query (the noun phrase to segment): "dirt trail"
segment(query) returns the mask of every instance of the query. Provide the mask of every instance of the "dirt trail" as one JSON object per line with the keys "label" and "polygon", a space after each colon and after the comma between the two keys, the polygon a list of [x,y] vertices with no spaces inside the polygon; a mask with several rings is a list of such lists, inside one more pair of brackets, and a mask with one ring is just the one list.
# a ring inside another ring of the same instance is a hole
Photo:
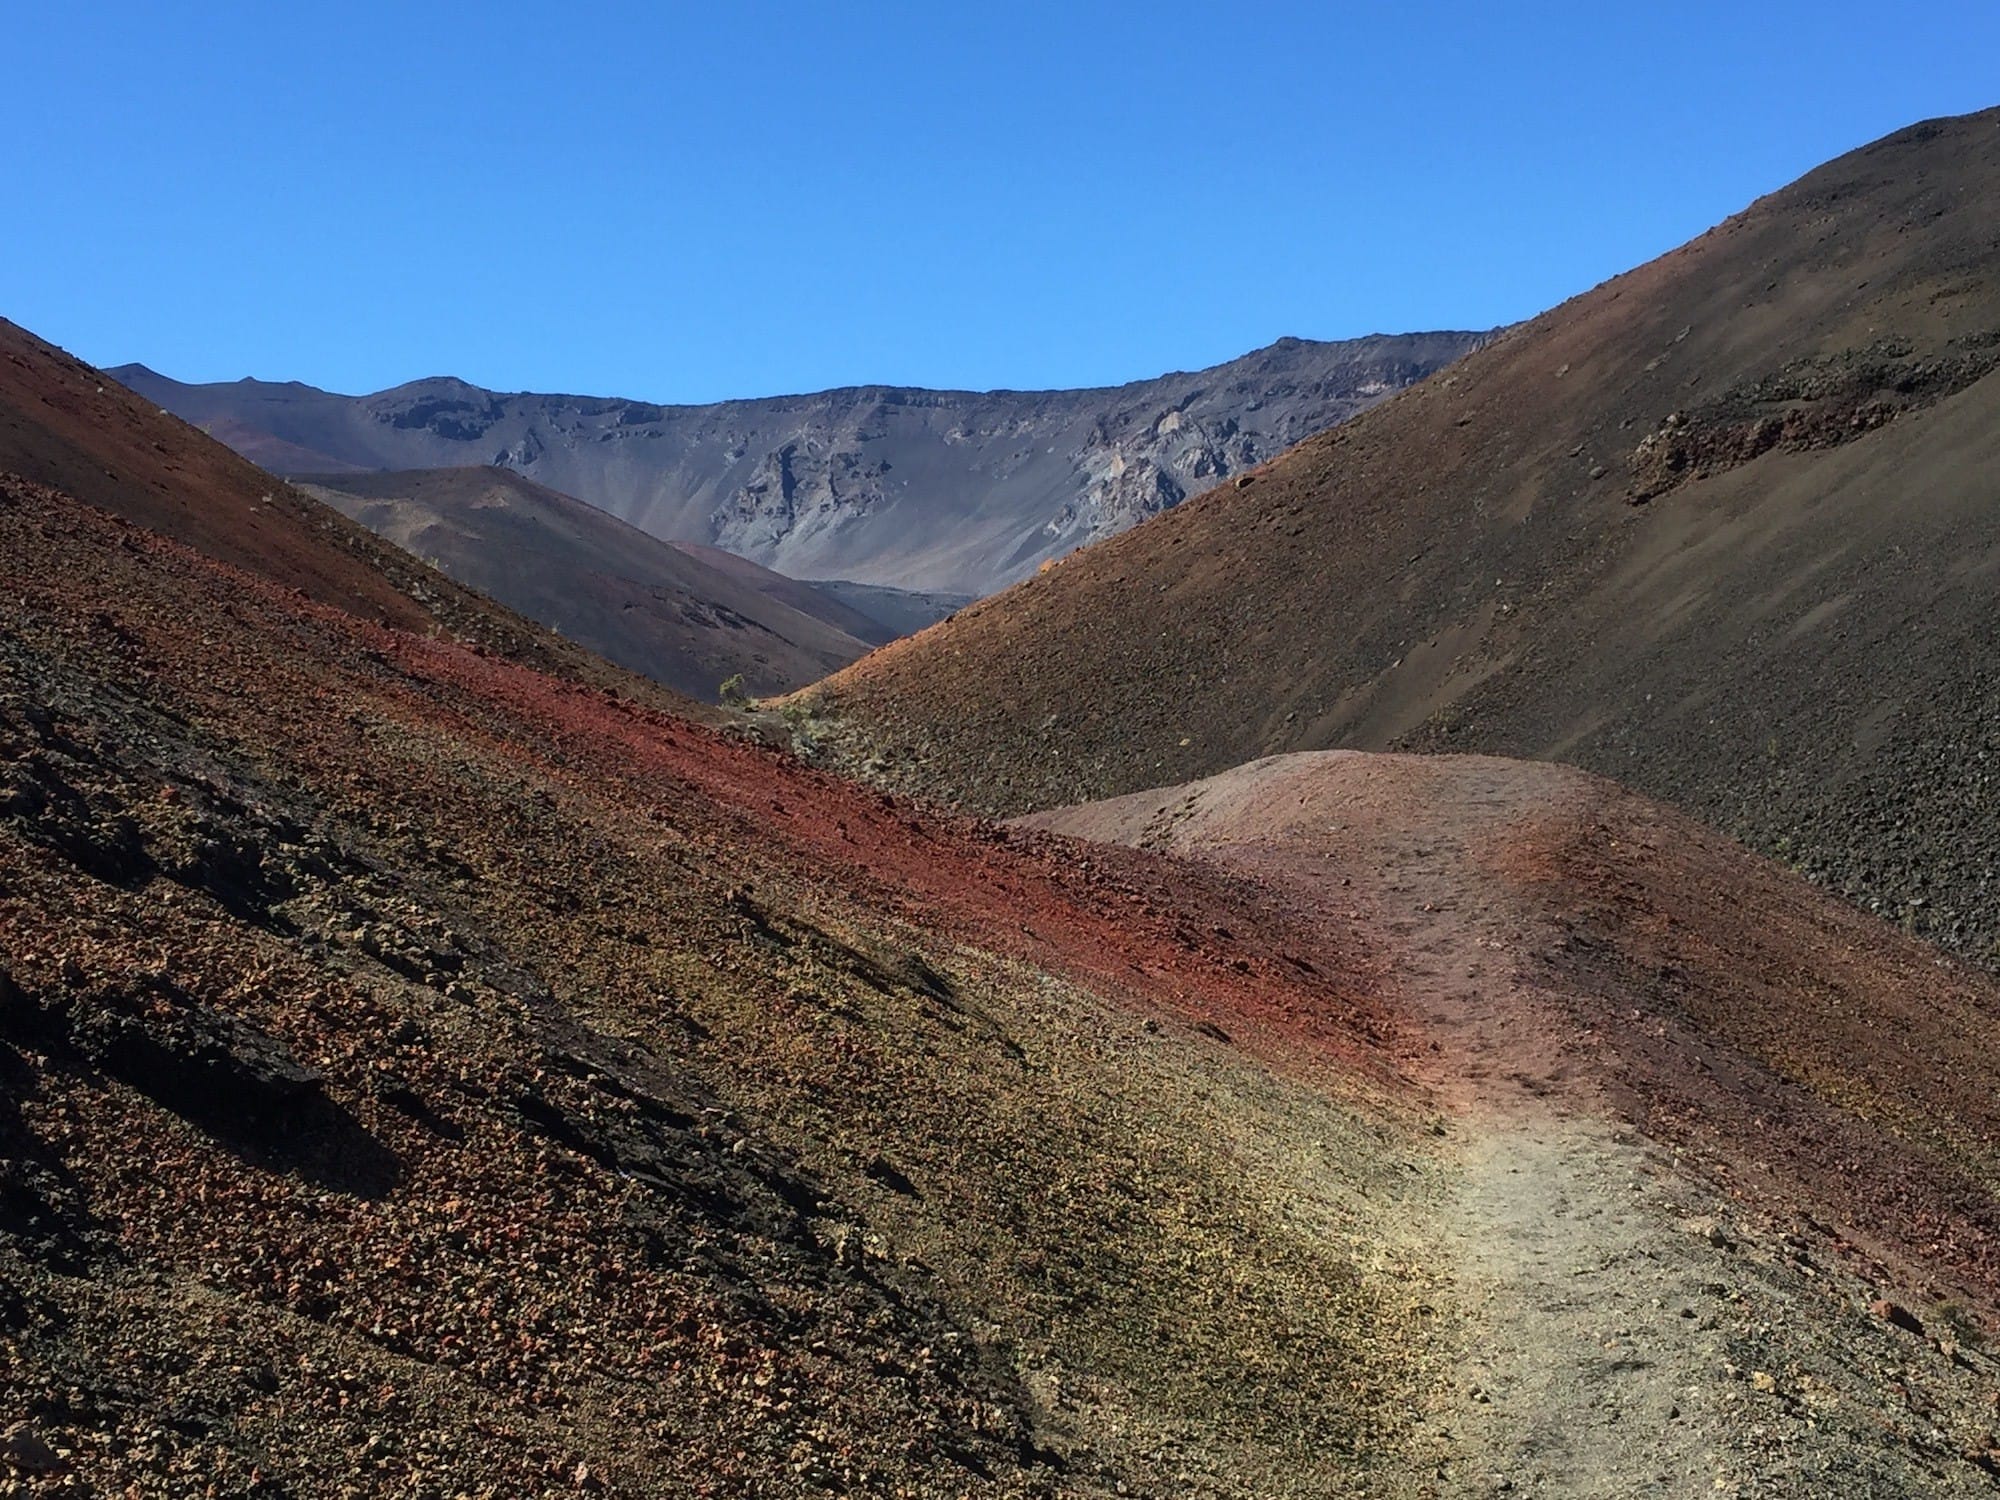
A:
{"label": "dirt trail", "polygon": [[[1291,829],[1253,847],[1210,850],[1313,900],[1331,926],[1359,911],[1383,944],[1393,992],[1438,1049],[1419,1061],[1429,1082],[1460,1118],[1476,1122],[1458,1133],[1456,1187],[1437,1213],[1472,1328],[1444,1407],[1459,1411],[1443,1492],[1600,1496],[1712,1491],[1731,1478],[1697,1409],[1723,1364],[1717,1319],[1681,1318],[1708,1279],[1660,1184],[1660,1157],[1565,1097],[1581,1085],[1579,1055],[1588,1049],[1520,976],[1517,958],[1534,918],[1478,879],[1477,856],[1517,815],[1541,769],[1496,761],[1474,763],[1450,783],[1447,817],[1443,787],[1372,775],[1370,817],[1336,818],[1331,827],[1279,812],[1287,777],[1255,797],[1257,827]],[[1313,814],[1319,799],[1294,800],[1300,813]]]}
{"label": "dirt trail", "polygon": [[1422,759],[1335,754],[1277,757],[1203,783],[1029,819],[1034,825],[1209,859],[1260,877],[1273,899],[1335,931],[1371,933],[1386,994],[1422,1039],[1408,1065],[1432,1087],[1447,1117],[1449,1172],[1426,1227],[1448,1263],[1464,1331],[1429,1415],[1439,1496],[1994,1494],[1997,1484],[1985,1454],[1997,1367],[1982,1354],[1895,1330],[1865,1310],[1878,1289],[1799,1247],[1783,1225],[1736,1202],[1625,1118],[1612,1093],[1603,1034],[1578,1025],[1574,1003],[1539,976],[1534,957],[1559,940],[1547,908],[1493,871],[1524,822],[1588,799],[1598,782],[1562,768],[1472,758]]}

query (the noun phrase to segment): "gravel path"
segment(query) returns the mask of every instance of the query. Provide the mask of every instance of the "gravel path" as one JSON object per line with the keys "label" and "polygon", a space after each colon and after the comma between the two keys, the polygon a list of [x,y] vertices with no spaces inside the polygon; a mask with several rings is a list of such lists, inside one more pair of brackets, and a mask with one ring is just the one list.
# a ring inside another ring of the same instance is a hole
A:
{"label": "gravel path", "polygon": [[1255,875],[1273,900],[1335,928],[1374,932],[1387,994],[1416,1023],[1412,1067],[1436,1090],[1453,1162],[1427,1212],[1448,1255],[1462,1340],[1427,1414],[1438,1496],[1969,1495],[1995,1492],[1990,1424],[1999,1366],[1934,1316],[1916,1333],[1869,1311],[1905,1283],[1838,1245],[1783,1181],[1746,1188],[1686,1143],[1649,1137],[1636,1125],[1614,1035],[1579,1021],[1577,1002],[1540,963],[1557,920],[1528,889],[1495,874],[1521,830],[1596,794],[1593,779],[1558,768],[1488,760],[1427,761],[1334,754],[1275,758],[1203,783],[1029,819],[1035,825],[1190,855]]}

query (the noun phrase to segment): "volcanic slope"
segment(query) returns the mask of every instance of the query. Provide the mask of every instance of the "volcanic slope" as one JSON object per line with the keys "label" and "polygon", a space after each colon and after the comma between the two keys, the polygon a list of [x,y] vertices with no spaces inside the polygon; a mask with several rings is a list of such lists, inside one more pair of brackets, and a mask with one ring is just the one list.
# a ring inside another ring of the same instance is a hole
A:
{"label": "volcanic slope", "polygon": [[299,480],[307,492],[423,560],[611,661],[694,697],[713,700],[722,681],[740,676],[749,692],[765,694],[800,686],[852,661],[888,635],[879,624],[829,596],[725,554],[700,555],[656,539],[597,509],[503,469],[474,468],[348,474]]}
{"label": "volcanic slope", "polygon": [[[1668,809],[1572,768],[1467,756],[1403,756],[1334,751],[1276,756],[1191,784],[1026,817],[1022,825],[1168,853],[1252,882],[1267,909],[1362,940],[1378,997],[1425,1047],[1414,1067],[1457,1124],[1442,1221],[1463,1319],[1449,1412],[1458,1432],[1451,1473],[1484,1493],[1886,1495],[1994,1491],[1994,1441],[1976,1412],[2000,1367],[1968,1345],[1966,1302],[1989,1309],[2000,1279],[2000,1116],[1995,1094],[2000,992],[1990,981]],[[1930,1304],[1914,1313],[1900,1288],[1917,1288]]]}
{"label": "volcanic slope", "polygon": [[1443,373],[1251,473],[846,670],[817,695],[856,764],[893,783],[1008,814],[1183,780],[1278,751],[1328,747],[1470,749],[1575,762],[1667,799],[1956,950],[1991,962],[2000,928],[1991,882],[2000,862],[2000,645],[1992,588],[2000,547],[2000,111],[1917,125],[1827,165],[1678,250],[1502,335]]}
{"label": "volcanic slope", "polygon": [[1411,1494],[1414,1419],[1448,1298],[1382,1213],[1419,1200],[1440,1167],[1366,995],[1344,977],[1340,941],[1316,938],[1288,965],[1294,935],[1226,880],[924,813],[710,730],[441,639],[363,623],[24,480],[1,479],[0,501],[0,1473],[32,1493],[938,1494]]}
{"label": "volcanic slope", "polygon": [[[1992,1310],[1992,988],[1715,838],[1573,774],[1444,761],[1400,795],[1282,783],[1279,800],[1315,821],[1342,809],[1367,827],[1317,882],[964,821],[833,778],[770,750],[440,638],[364,623],[39,486],[3,478],[0,513],[0,1461],[23,1493],[332,1494],[362,1492],[1225,1496],[1990,1493],[1992,1360],[1970,1341]],[[1839,1041],[1873,1022],[1905,1039],[1880,1065],[1845,1057]],[[1804,1006],[1834,1029],[1823,1047],[1765,1033]],[[1605,1092],[1578,1019],[1619,1040]],[[1569,1036],[1568,1077],[1536,1054]]]}
{"label": "volcanic slope", "polygon": [[503,465],[595,505],[659,537],[715,545],[795,577],[834,578],[936,592],[983,594],[1028,574],[1044,559],[1124,528],[1367,407],[1474,348],[1485,335],[1444,331],[1324,342],[1288,338],[1220,366],[1093,390],[967,392],[872,386],[700,406],[662,406],[625,399],[494,392],[451,378],[425,379],[367,396],[346,396],[291,382],[180,383],[136,364],[111,372],[156,402],[284,471]]}
{"label": "volcanic slope", "polygon": [[244,460],[213,439],[157,408],[108,376],[5,319],[0,319],[0,471],[42,483],[326,604],[402,629],[443,633],[577,681],[617,688],[662,706],[693,710],[696,706],[607,664],[459,585]]}

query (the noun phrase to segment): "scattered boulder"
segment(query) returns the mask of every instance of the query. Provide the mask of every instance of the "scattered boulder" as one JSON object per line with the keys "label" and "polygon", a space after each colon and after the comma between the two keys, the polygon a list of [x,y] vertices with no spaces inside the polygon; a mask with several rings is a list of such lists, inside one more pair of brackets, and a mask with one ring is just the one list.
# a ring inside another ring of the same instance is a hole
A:
{"label": "scattered boulder", "polygon": [[1870,1310],[1873,1315],[1884,1322],[1910,1333],[1921,1336],[1924,1331],[1923,1323],[1909,1310],[1896,1302],[1886,1299],[1879,1299],[1871,1304]]}

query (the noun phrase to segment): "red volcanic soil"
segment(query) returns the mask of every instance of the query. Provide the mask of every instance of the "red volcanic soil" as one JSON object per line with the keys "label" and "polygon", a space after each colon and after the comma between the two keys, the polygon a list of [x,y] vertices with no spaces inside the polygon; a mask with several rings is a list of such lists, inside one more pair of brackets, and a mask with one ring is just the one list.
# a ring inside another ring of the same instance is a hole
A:
{"label": "red volcanic soil", "polygon": [[[18,555],[62,558],[40,587],[23,584],[23,604],[60,610],[62,596],[101,597],[133,552],[169,574],[186,575],[188,597],[221,590],[199,650],[203,675],[246,692],[267,668],[236,644],[290,616],[324,632],[353,633],[366,656],[401,674],[403,707],[496,741],[606,802],[636,812],[667,805],[698,820],[697,843],[752,871],[764,863],[776,879],[806,868],[829,887],[950,939],[969,941],[1142,1002],[1228,1025],[1292,1053],[1323,1048],[1350,1064],[1381,1066],[1377,1044],[1394,1029],[1388,1012],[1367,1002],[1357,948],[1337,930],[1265,909],[1257,888],[1225,873],[1124,849],[1092,847],[951,814],[806,766],[782,750],[596,689],[576,685],[457,642],[364,624],[74,505],[52,492],[9,483],[4,490],[8,523],[37,533]],[[116,630],[137,634],[153,671],[172,674],[189,642],[167,621],[138,622],[121,611]],[[269,705],[296,752],[310,756],[328,728],[315,709],[333,693],[324,687],[298,703]],[[199,695],[231,691],[204,683]]]}
{"label": "red volcanic soil", "polygon": [[50,487],[317,601],[365,619],[423,633],[443,631],[564,677],[611,688],[679,711],[703,711],[671,691],[610,665],[451,580],[248,462],[212,438],[152,405],[111,378],[0,318],[0,470]]}
{"label": "red volcanic soil", "polygon": [[[1172,1492],[1125,1430],[1168,1431],[1216,1494],[1317,1493],[1362,1449],[1391,1454],[1429,1350],[1401,1286],[1337,1241],[1302,1246],[1282,1215],[1351,1173],[1389,1202],[1422,1100],[1384,1045],[1398,1030],[1346,936],[1300,926],[1233,874],[949,817],[809,769],[771,749],[450,640],[369,623],[40,486],[0,477],[0,558],[15,560],[0,607],[0,1005],[0,1274],[31,1300],[0,1305],[0,1411],[24,1411],[94,1483],[281,1472],[300,1493],[332,1492],[320,1475],[475,1476],[501,1493],[560,1493],[580,1467],[622,1493],[786,1493],[872,1473],[917,1495]],[[1362,1142],[1300,1184],[1261,1186],[1277,1167],[1242,1142],[1304,1131]],[[1059,1403],[1024,1392],[1015,1347],[1096,1394]],[[139,1348],[170,1372],[128,1389],[112,1351]],[[1219,1296],[1208,1269],[1227,1260],[1251,1294]],[[445,1416],[421,1435],[403,1392]]]}
{"label": "red volcanic soil", "polygon": [[2000,784],[1990,760],[2000,677],[1989,580],[2000,565],[2000,220],[2000,110],[1913,126],[1822,167],[1678,249],[1502,334],[1442,372],[1249,473],[843,670],[811,695],[869,777],[993,814],[1018,813],[1187,781],[1269,754],[1320,749],[1472,751],[1577,764],[1680,807],[1977,962],[2000,962],[2000,911],[1989,885],[2000,858]]}
{"label": "red volcanic soil", "polygon": [[1613,1113],[1696,1158],[1746,1203],[1779,1221],[1814,1226],[1813,1240],[1882,1257],[1903,1273],[2000,1307],[2000,986],[1677,813],[1573,769],[1477,757],[1412,757],[1323,752],[1270,758],[1198,783],[1030,817],[1027,824],[1182,854],[1259,879],[1267,899],[1302,922],[1349,934],[1384,981],[1375,999],[1406,1019],[1422,1050],[1405,1058],[1447,1096],[1486,1106],[1542,1097]]}
{"label": "red volcanic soil", "polygon": [[742,858],[771,860],[773,871],[802,869],[869,906],[957,940],[1020,959],[1138,1003],[1225,1025],[1252,1047],[1295,1060],[1325,1051],[1350,1068],[1383,1069],[1381,1046],[1397,1029],[1391,1012],[1368,997],[1374,978],[1359,962],[1363,946],[1340,926],[1270,905],[1262,888],[1226,872],[1119,848],[1093,847],[951,814],[804,766],[788,753],[714,731],[454,647],[404,636],[389,638],[396,661],[413,676],[537,726],[565,769],[636,800],[712,807],[720,820],[707,839]]}

